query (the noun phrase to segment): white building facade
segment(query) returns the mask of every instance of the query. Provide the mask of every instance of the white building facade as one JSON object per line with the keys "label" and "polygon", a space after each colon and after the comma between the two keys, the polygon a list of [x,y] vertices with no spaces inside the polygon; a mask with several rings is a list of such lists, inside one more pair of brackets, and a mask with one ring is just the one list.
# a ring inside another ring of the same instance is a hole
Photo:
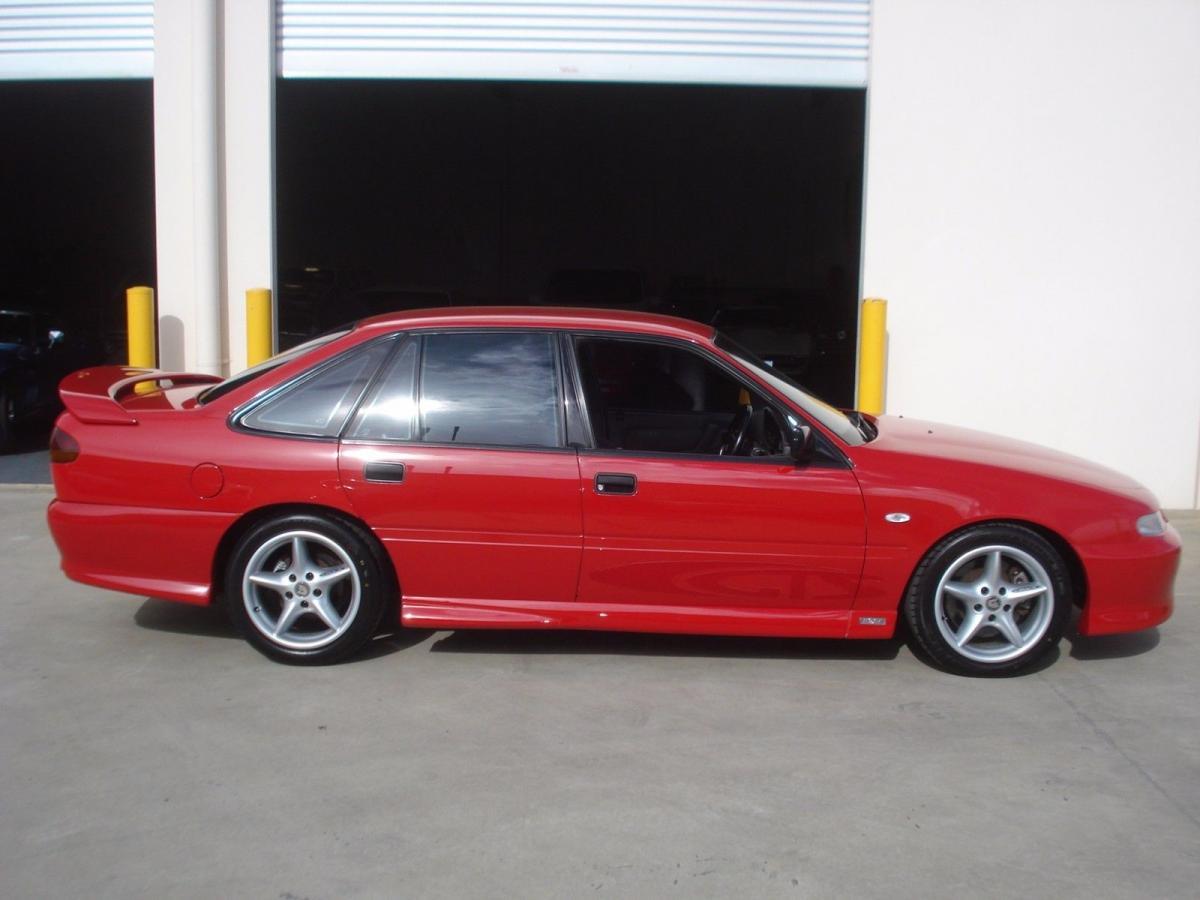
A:
{"label": "white building facade", "polygon": [[244,290],[275,284],[275,77],[532,79],[866,87],[867,127],[861,292],[889,299],[888,411],[1010,434],[1100,461],[1142,480],[1171,508],[1200,508],[1200,112],[1200,0],[804,0],[770,3],[723,0],[629,0],[618,7],[589,0],[503,4],[343,3],[308,0],[170,0],[70,4],[0,0],[0,78],[153,77],[160,354],[164,367],[236,372],[245,360]]}

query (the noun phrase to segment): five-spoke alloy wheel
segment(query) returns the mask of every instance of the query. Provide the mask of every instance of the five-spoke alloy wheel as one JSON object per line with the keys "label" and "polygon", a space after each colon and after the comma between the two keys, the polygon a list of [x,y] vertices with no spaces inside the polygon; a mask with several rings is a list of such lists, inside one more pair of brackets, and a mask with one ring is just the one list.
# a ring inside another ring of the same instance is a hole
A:
{"label": "five-spoke alloy wheel", "polygon": [[390,593],[385,566],[370,538],[349,522],[307,514],[295,514],[265,522],[247,532],[238,543],[227,574],[226,595],[230,615],[244,636],[267,656],[287,662],[317,664],[337,661],[359,649],[374,634]]}
{"label": "five-spoke alloy wheel", "polygon": [[999,524],[977,526],[951,536],[934,547],[921,563],[906,595],[905,612],[910,630],[920,647],[942,667],[964,674],[1011,674],[1031,666],[1061,640],[1071,605],[1069,576],[1061,556],[1045,538],[1024,526]]}

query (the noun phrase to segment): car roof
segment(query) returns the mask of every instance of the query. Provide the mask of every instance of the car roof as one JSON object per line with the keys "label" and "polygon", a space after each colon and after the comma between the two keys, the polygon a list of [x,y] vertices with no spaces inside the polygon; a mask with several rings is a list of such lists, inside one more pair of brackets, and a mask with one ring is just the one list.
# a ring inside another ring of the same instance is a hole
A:
{"label": "car roof", "polygon": [[584,330],[625,331],[682,338],[688,340],[710,340],[715,332],[711,326],[672,316],[635,311],[566,307],[509,306],[505,307],[458,307],[414,310],[388,313],[361,320],[356,329],[379,333],[398,328],[469,327],[530,327]]}

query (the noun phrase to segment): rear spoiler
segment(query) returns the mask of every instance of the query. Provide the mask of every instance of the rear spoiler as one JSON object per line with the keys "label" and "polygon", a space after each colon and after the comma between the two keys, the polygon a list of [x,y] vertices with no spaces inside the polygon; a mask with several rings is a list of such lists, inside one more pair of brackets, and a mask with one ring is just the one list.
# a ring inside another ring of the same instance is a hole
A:
{"label": "rear spoiler", "polygon": [[134,368],[110,365],[83,369],[65,377],[59,385],[59,394],[67,410],[82,422],[93,424],[136,425],[138,420],[120,405],[119,398],[132,392],[138,384],[170,382],[172,386],[191,384],[217,383],[223,380],[220,376],[194,373],[173,373],[155,369]]}

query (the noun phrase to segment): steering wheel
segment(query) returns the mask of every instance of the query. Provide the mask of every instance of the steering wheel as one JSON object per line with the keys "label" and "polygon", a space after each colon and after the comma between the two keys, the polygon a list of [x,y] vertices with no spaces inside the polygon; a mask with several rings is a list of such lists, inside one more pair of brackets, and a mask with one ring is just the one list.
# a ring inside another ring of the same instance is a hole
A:
{"label": "steering wheel", "polygon": [[740,450],[748,433],[753,414],[753,408],[749,405],[744,405],[739,411],[726,432],[726,437],[718,450],[718,455],[734,455]]}

